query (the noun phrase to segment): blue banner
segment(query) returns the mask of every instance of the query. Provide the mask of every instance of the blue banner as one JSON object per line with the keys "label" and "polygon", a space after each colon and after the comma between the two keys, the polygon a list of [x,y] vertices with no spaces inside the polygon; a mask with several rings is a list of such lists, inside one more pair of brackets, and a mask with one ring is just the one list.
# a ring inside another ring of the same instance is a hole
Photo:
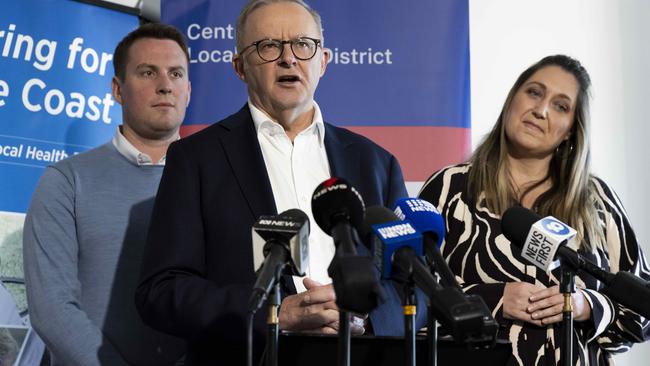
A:
{"label": "blue banner", "polygon": [[[341,125],[370,137],[396,155],[402,164],[407,180],[422,181],[434,170],[445,165],[462,161],[470,150],[470,95],[469,20],[467,0],[435,0],[404,3],[390,0],[310,0],[309,4],[322,15],[325,47],[330,49],[332,56],[326,72],[319,85],[315,97],[322,109],[326,121]],[[235,76],[231,63],[235,50],[235,22],[246,0],[161,0],[162,20],[179,28],[188,37],[191,53],[190,76],[192,84],[192,100],[185,119],[185,131],[193,131],[222,119],[238,110],[247,100],[245,84]]]}
{"label": "blue banner", "polygon": [[0,20],[0,122],[0,211],[26,212],[33,189],[45,167],[64,158],[92,148],[109,140],[121,122],[121,108],[111,95],[110,81],[113,75],[112,53],[117,43],[127,33],[138,25],[137,17],[119,12],[70,0],[23,0],[4,2]]}

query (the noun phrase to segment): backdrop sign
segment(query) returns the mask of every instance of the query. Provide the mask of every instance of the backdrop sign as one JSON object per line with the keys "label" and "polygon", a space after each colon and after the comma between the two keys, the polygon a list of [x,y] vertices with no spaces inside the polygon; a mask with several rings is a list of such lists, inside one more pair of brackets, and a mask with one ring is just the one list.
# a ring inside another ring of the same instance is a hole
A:
{"label": "backdrop sign", "polygon": [[[470,102],[468,2],[464,0],[436,0],[411,3],[406,7],[404,3],[388,0],[310,0],[309,4],[322,15],[324,29],[325,47],[330,49],[332,56],[326,72],[319,85],[316,97],[326,120],[366,135],[395,154],[400,161],[408,181],[423,181],[435,170],[445,165],[463,161],[470,149]],[[235,75],[231,63],[235,51],[235,22],[245,0],[161,0],[162,21],[177,26],[188,38],[191,54],[192,100],[186,118],[183,133],[190,133],[236,112],[247,101],[245,86]]]}
{"label": "backdrop sign", "polygon": [[118,41],[128,32],[138,26],[137,17],[95,6],[68,0],[23,0],[5,2],[0,16],[0,134],[0,211],[25,212],[34,188],[45,167],[65,158],[106,142],[121,122],[121,108],[111,95],[110,81],[113,74],[112,53]]}

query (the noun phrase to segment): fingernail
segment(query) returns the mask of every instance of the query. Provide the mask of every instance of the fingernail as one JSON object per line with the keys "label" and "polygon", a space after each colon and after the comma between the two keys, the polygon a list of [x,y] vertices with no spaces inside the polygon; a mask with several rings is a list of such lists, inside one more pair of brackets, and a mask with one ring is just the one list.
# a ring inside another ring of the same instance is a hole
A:
{"label": "fingernail", "polygon": [[535,313],[534,313],[530,316],[534,319],[538,319],[537,318],[539,314]]}

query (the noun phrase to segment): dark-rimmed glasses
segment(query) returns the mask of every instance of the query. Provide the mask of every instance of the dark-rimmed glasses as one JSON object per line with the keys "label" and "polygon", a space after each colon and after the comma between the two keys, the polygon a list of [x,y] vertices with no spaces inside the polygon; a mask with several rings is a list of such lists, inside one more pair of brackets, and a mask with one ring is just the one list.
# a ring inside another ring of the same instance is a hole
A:
{"label": "dark-rimmed glasses", "polygon": [[284,51],[284,45],[289,44],[293,54],[297,59],[305,61],[314,57],[322,40],[309,37],[301,37],[295,39],[287,40],[265,39],[256,41],[243,49],[240,53],[241,53],[254,46],[260,58],[265,61],[270,62],[278,60],[282,55]]}

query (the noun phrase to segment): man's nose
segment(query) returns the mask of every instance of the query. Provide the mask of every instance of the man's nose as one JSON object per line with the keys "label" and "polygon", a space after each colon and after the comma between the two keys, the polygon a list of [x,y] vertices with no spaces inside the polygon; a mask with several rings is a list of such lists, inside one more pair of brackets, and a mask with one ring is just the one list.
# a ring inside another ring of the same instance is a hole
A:
{"label": "man's nose", "polygon": [[170,78],[168,75],[163,75],[159,77],[157,88],[157,93],[162,94],[167,94],[171,93],[172,89],[171,85],[172,86]]}
{"label": "man's nose", "polygon": [[291,43],[286,43],[281,46],[283,47],[281,55],[279,59],[278,58],[278,63],[282,65],[294,65],[298,62],[291,48]]}

